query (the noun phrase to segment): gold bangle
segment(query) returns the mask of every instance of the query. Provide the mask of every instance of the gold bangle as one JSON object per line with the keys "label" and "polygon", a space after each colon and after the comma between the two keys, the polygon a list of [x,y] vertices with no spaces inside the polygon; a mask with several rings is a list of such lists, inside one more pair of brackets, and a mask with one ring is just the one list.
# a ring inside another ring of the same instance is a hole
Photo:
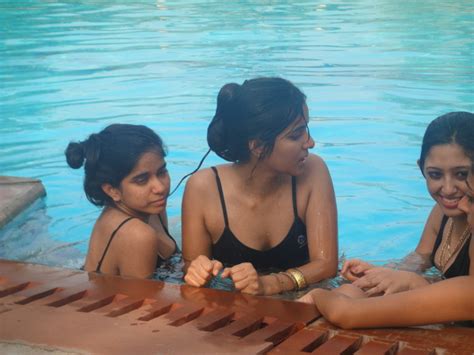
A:
{"label": "gold bangle", "polygon": [[303,289],[307,287],[307,283],[303,274],[300,270],[296,268],[293,268],[286,271],[295,279],[297,287],[297,290],[299,290]]}
{"label": "gold bangle", "polygon": [[293,285],[293,289],[297,289],[298,286],[297,281],[293,275],[288,272],[281,272],[278,274],[280,274],[284,275],[290,279]]}

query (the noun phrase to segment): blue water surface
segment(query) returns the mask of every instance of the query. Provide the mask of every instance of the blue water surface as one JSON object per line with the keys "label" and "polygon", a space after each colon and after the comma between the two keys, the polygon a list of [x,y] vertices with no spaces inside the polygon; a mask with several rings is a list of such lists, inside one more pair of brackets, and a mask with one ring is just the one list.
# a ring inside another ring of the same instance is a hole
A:
{"label": "blue water surface", "polygon": [[[341,254],[380,262],[404,256],[416,246],[426,218],[433,204],[416,164],[422,136],[427,123],[439,115],[454,110],[474,111],[473,72],[474,53],[473,18],[474,8],[471,0],[398,2],[390,0],[282,1],[114,1],[3,1],[0,6],[0,174],[40,178],[49,194],[0,231],[0,258],[18,259],[60,266],[78,267],[82,264],[92,226],[100,211],[85,199],[82,187],[83,171],[69,169],[62,153],[70,140],[80,140],[112,123],[123,122],[149,125],[163,137],[169,148],[168,165],[174,183],[194,168],[207,149],[206,130],[215,109],[216,94],[223,84],[260,76],[280,76],[291,80],[305,92],[308,98],[311,132],[317,142],[314,151],[326,160],[333,178],[338,203],[340,248]],[[170,230],[180,240],[180,208],[183,186],[169,200]],[[204,166],[221,163],[217,157],[210,155]]]}

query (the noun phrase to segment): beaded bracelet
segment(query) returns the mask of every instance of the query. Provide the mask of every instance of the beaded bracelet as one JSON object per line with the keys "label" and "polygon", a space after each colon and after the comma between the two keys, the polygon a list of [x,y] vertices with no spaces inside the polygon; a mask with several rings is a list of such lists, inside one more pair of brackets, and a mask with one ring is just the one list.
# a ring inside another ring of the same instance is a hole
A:
{"label": "beaded bracelet", "polygon": [[290,279],[293,285],[293,289],[297,289],[298,288],[298,284],[297,281],[294,276],[290,273],[286,271],[287,272],[282,272],[278,273],[284,275]]}

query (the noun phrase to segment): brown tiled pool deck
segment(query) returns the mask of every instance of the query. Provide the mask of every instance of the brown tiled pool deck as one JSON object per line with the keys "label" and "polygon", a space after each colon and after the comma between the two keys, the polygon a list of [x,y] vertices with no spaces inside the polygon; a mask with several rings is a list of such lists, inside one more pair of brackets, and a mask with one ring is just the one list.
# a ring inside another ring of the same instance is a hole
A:
{"label": "brown tiled pool deck", "polygon": [[0,260],[0,344],[6,349],[25,350],[64,353],[111,354],[368,354],[472,354],[474,350],[474,329],[451,327],[439,329],[405,328],[350,331],[338,329],[318,318],[312,306],[300,303],[209,289],[201,289],[149,280],[140,280],[94,274],[78,271]]}

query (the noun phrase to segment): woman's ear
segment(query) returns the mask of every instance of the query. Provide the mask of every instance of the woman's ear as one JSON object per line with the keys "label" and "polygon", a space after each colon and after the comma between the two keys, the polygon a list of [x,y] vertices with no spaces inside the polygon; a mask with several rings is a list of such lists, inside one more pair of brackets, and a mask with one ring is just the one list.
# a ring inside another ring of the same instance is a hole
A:
{"label": "woman's ear", "polygon": [[250,140],[248,144],[250,153],[258,159],[260,159],[262,155],[263,151],[263,148],[261,142],[258,142],[260,141],[253,139],[255,140]]}
{"label": "woman's ear", "polygon": [[110,184],[109,183],[105,183],[101,185],[101,187],[105,194],[109,196],[114,202],[120,202],[121,200],[121,194],[120,190],[114,187]]}

